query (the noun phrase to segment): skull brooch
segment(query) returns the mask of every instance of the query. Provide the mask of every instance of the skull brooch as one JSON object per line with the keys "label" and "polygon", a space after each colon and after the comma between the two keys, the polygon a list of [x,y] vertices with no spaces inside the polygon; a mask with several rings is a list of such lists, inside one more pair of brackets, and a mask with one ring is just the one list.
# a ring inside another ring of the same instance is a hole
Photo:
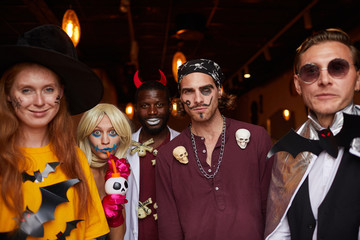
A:
{"label": "skull brooch", "polygon": [[236,139],[237,143],[241,149],[245,149],[250,140],[250,132],[246,129],[238,129],[235,134]]}
{"label": "skull brooch", "polygon": [[176,147],[173,151],[173,155],[179,162],[183,164],[187,164],[188,162],[188,154],[185,148],[186,147],[180,146]]}

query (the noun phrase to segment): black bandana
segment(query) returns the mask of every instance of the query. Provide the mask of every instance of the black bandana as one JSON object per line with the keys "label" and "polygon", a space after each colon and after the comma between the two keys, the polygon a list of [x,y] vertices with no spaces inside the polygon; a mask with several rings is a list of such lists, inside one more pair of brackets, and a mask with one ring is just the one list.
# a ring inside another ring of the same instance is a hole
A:
{"label": "black bandana", "polygon": [[192,60],[185,63],[180,66],[178,70],[178,88],[180,88],[180,83],[182,79],[182,78],[191,73],[198,72],[206,74],[211,76],[217,85],[220,86],[224,79],[224,75],[221,70],[220,66],[215,62],[211,60],[207,59],[195,59],[197,60]]}

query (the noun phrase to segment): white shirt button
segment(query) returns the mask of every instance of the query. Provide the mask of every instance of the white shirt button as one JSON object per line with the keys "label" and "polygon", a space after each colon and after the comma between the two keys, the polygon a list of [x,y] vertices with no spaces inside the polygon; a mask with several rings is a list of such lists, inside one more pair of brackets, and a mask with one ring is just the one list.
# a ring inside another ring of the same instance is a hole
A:
{"label": "white shirt button", "polygon": [[205,149],[201,152],[206,153],[206,150]]}
{"label": "white shirt button", "polygon": [[204,137],[201,137],[201,140],[204,140]]}
{"label": "white shirt button", "polygon": [[212,170],[210,169],[208,169],[208,172],[212,172]]}
{"label": "white shirt button", "polygon": [[218,189],[219,191],[219,187],[215,187],[216,192]]}

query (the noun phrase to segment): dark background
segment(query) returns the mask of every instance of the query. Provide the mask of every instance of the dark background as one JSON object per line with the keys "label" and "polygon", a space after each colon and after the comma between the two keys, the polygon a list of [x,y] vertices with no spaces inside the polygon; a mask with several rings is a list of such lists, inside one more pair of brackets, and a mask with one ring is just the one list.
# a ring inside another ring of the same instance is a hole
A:
{"label": "dark background", "polygon": [[[118,104],[124,104],[133,100],[135,89],[132,78],[138,68],[143,80],[160,79],[158,69],[162,70],[168,78],[168,84],[174,97],[177,93],[171,67],[173,54],[179,50],[183,52],[188,60],[196,58],[209,58],[219,63],[227,79],[224,87],[226,91],[240,96],[255,87],[263,85],[291,68],[295,50],[304,39],[316,30],[332,27],[338,27],[350,33],[355,40],[359,40],[360,0],[321,0],[315,1],[303,0],[201,0],[85,0],[0,0],[0,44],[11,44],[15,42],[19,34],[41,24],[55,24],[60,26],[65,12],[70,7],[77,13],[81,27],[81,38],[77,48],[80,60],[94,68],[102,69],[115,89]],[[243,79],[241,74],[246,65],[253,76],[249,79]],[[136,42],[138,47],[136,53],[131,55],[131,45]],[[184,34],[176,34],[179,29],[186,29]],[[125,6],[126,12],[121,11],[121,6]]]}

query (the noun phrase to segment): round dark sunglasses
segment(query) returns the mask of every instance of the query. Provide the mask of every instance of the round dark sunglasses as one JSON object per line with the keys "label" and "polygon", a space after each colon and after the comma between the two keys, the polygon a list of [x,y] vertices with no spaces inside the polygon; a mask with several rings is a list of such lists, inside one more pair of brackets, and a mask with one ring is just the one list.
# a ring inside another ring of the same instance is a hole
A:
{"label": "round dark sunglasses", "polygon": [[307,84],[310,84],[318,80],[320,75],[320,71],[325,70],[327,70],[330,76],[334,78],[342,78],[348,74],[350,68],[350,64],[345,60],[340,58],[335,58],[329,62],[327,68],[320,68],[316,65],[311,63],[307,64],[306,64],[300,68],[298,75],[303,82]]}

